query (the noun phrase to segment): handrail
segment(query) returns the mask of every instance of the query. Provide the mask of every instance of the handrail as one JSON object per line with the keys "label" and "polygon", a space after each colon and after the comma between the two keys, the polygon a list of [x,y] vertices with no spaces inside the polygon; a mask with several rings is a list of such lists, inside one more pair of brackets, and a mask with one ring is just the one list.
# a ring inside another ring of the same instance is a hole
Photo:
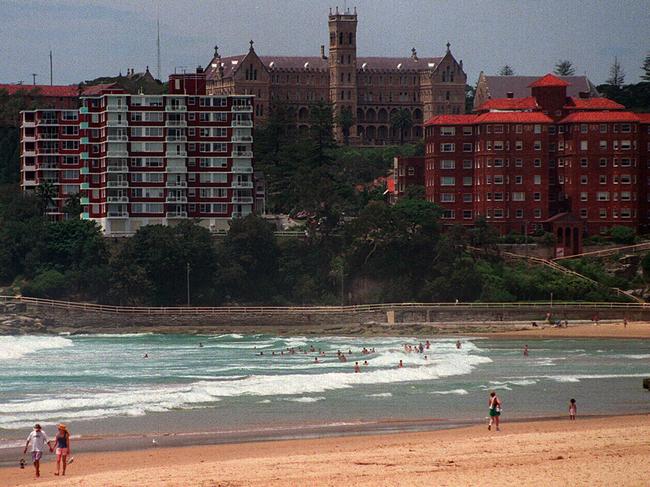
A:
{"label": "handrail", "polygon": [[537,302],[509,302],[491,303],[483,302],[461,303],[446,302],[440,303],[396,303],[331,306],[235,306],[209,307],[143,307],[104,305],[92,303],[64,301],[20,296],[0,296],[0,303],[13,302],[73,311],[88,311],[117,314],[176,315],[220,314],[247,314],[334,313],[381,312],[401,310],[423,310],[427,309],[452,310],[526,308],[546,310],[551,309],[574,308],[589,309],[608,308],[635,309],[639,310],[648,309],[649,305],[645,303],[597,302],[582,302],[578,301],[554,302],[543,301]]}
{"label": "handrail", "polygon": [[650,250],[650,242],[644,242],[638,244],[622,246],[599,250],[595,251],[585,252],[578,254],[571,255],[567,256],[557,257],[553,259],[554,261],[585,257],[586,256],[604,256],[618,253],[622,251],[630,250],[634,251],[639,250]]}

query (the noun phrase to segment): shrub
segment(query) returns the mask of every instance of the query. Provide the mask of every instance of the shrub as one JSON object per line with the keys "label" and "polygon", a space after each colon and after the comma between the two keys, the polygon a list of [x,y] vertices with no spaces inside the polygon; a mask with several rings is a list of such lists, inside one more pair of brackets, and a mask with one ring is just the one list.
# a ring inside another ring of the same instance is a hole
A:
{"label": "shrub", "polygon": [[624,226],[616,226],[611,228],[610,233],[612,240],[617,243],[624,244],[633,244],[635,240],[636,236],[635,230],[633,228]]}
{"label": "shrub", "polygon": [[69,285],[68,280],[65,275],[58,271],[50,269],[39,274],[30,282],[23,286],[22,293],[27,296],[54,299],[60,298],[66,295],[69,289]]}

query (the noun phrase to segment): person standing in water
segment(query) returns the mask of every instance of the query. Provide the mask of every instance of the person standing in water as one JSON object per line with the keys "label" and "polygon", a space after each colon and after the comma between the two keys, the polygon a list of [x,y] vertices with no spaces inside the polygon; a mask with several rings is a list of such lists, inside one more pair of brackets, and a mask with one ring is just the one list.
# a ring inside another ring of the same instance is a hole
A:
{"label": "person standing in water", "polygon": [[356,373],[360,373],[360,367],[358,362],[355,362],[354,371]]}
{"label": "person standing in water", "polygon": [[527,343],[524,347],[523,354],[524,357],[528,357],[529,355],[529,349]]}
{"label": "person standing in water", "polygon": [[462,345],[460,340],[457,340],[456,344],[456,348],[459,349],[461,349]]}
{"label": "person standing in water", "polygon": [[570,401],[569,410],[570,420],[576,420],[577,408],[576,400],[572,398]]}
{"label": "person standing in water", "polygon": [[494,391],[490,393],[490,397],[488,402],[489,408],[489,418],[488,430],[491,430],[492,424],[495,424],[496,428],[496,431],[500,431],[500,426],[501,402]]}

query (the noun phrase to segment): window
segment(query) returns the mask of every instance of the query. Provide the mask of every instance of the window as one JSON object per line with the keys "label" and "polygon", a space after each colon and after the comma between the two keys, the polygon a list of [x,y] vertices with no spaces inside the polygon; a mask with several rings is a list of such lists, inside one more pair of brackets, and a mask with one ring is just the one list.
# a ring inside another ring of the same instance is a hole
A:
{"label": "window", "polygon": [[599,143],[599,149],[602,150],[607,150],[607,140],[600,140]]}
{"label": "window", "polygon": [[631,201],[631,192],[627,191],[624,191],[620,193],[620,200],[623,201]]}
{"label": "window", "polygon": [[494,150],[496,151],[500,151],[504,150],[504,145],[503,141],[494,141],[493,146]]}
{"label": "window", "polygon": [[515,184],[523,184],[523,176],[519,175],[515,176]]}
{"label": "window", "polygon": [[533,197],[534,201],[541,201],[541,193],[539,192],[535,192],[534,194],[533,192]]}
{"label": "window", "polygon": [[597,192],[597,201],[609,201],[610,198],[609,193],[610,192]]}
{"label": "window", "polygon": [[471,136],[473,132],[473,128],[470,126],[463,126],[463,135],[466,136]]}
{"label": "window", "polygon": [[523,160],[521,159],[516,159],[515,162],[515,167],[523,167]]}
{"label": "window", "polygon": [[599,216],[602,220],[603,219],[607,218],[607,210],[603,208],[600,208],[599,211]]}
{"label": "window", "polygon": [[463,185],[466,186],[472,186],[472,184],[473,178],[470,176],[467,176],[463,177]]}
{"label": "window", "polygon": [[607,133],[607,124],[600,124],[599,129],[601,134],[602,133]]}
{"label": "window", "polygon": [[455,218],[455,214],[454,210],[446,209],[445,208],[442,212],[442,219],[453,219]]}
{"label": "window", "polygon": [[549,134],[551,135],[555,135],[557,130],[555,126],[549,126],[548,129]]}
{"label": "window", "polygon": [[455,161],[453,160],[441,160],[440,163],[440,169],[455,169]]}
{"label": "window", "polygon": [[525,193],[523,192],[513,192],[512,195],[512,201],[525,201]]}
{"label": "window", "polygon": [[620,183],[623,184],[630,184],[632,183],[632,179],[631,175],[627,174],[624,174],[620,176]]}
{"label": "window", "polygon": [[504,210],[502,209],[494,209],[494,214],[493,212],[494,218],[503,218],[504,216]]}
{"label": "window", "polygon": [[455,194],[453,193],[441,193],[440,196],[440,202],[443,203],[448,203],[455,202]]}
{"label": "window", "polygon": [[580,127],[580,133],[588,133],[588,125],[586,124],[581,124]]}
{"label": "window", "polygon": [[587,218],[588,216],[588,210],[586,209],[580,209],[580,217],[583,218]]}
{"label": "window", "polygon": [[515,141],[515,150],[523,150],[523,141],[519,140]]}
{"label": "window", "polygon": [[580,150],[583,151],[587,151],[588,149],[588,141],[584,140],[580,141]]}
{"label": "window", "polygon": [[632,148],[632,144],[630,140],[621,140],[620,143],[620,149],[623,150],[629,150]]}
{"label": "window", "polygon": [[621,124],[621,133],[630,133],[631,131],[631,124]]}
{"label": "window", "polygon": [[463,152],[472,152],[473,148],[473,144],[471,143],[463,143]]}
{"label": "window", "polygon": [[605,175],[600,175],[599,178],[599,184],[607,184],[607,176]]}
{"label": "window", "polygon": [[442,144],[441,145],[441,152],[454,152],[455,150],[455,144],[453,143],[444,143]]}
{"label": "window", "polygon": [[516,209],[515,213],[515,217],[518,218],[523,218],[524,214],[523,209]]}
{"label": "window", "polygon": [[498,185],[504,184],[504,176],[502,175],[495,175],[494,178],[494,184],[500,184]]}
{"label": "window", "polygon": [[472,217],[472,210],[463,210],[463,219],[471,219]]}
{"label": "window", "polygon": [[453,127],[441,127],[440,130],[440,135],[445,136],[454,136],[455,134],[455,127],[451,126]]}
{"label": "window", "polygon": [[455,184],[455,177],[441,177],[440,180],[440,185],[443,186],[454,186]]}
{"label": "window", "polygon": [[541,175],[534,175],[534,184],[536,185],[540,185],[541,183]]}
{"label": "window", "polygon": [[541,159],[535,159],[534,162],[534,167],[541,167]]}
{"label": "window", "polygon": [[473,195],[470,193],[464,193],[463,196],[463,203],[471,203],[473,199]]}
{"label": "window", "polygon": [[500,168],[504,167],[504,163],[503,159],[494,159],[494,161],[493,163],[495,168]]}
{"label": "window", "polygon": [[622,158],[620,161],[620,166],[623,167],[630,167],[632,166],[631,159],[627,158]]}
{"label": "window", "polygon": [[534,211],[534,217],[537,218],[541,218],[542,216],[542,210],[539,208],[535,208]]}
{"label": "window", "polygon": [[522,132],[522,125],[519,124],[515,126],[515,131],[517,134],[521,134]]}
{"label": "window", "polygon": [[536,134],[540,134],[542,132],[542,128],[540,124],[535,124],[534,127],[534,133]]}
{"label": "window", "polygon": [[584,168],[588,167],[588,159],[584,158],[581,158],[580,162],[580,166]]}
{"label": "window", "polygon": [[503,193],[501,192],[495,192],[494,195],[494,201],[503,201],[504,199]]}
{"label": "window", "polygon": [[534,142],[534,150],[537,151],[541,151],[542,149],[542,145],[541,141],[537,140],[535,141]]}
{"label": "window", "polygon": [[472,169],[473,164],[472,160],[463,160],[463,169]]}

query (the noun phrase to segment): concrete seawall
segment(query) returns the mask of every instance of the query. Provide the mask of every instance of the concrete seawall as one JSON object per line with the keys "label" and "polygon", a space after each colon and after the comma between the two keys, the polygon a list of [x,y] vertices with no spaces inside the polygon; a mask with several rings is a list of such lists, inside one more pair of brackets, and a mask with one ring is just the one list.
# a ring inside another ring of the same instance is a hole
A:
{"label": "concrete seawall", "polygon": [[235,329],[253,332],[303,332],[307,333],[344,332],[401,331],[416,330],[433,326],[458,330],[489,329],[507,329],[529,327],[532,322],[543,323],[547,313],[551,311],[553,319],[576,321],[589,321],[595,316],[604,321],[611,320],[650,321],[650,307],[636,305],[622,306],[615,304],[556,304],[552,306],[542,304],[462,305],[384,305],[376,309],[349,310],[345,308],[233,308],[222,311],[218,308],[177,310],[149,308],[126,312],[91,309],[70,309],[60,305],[27,302],[8,305],[13,307],[12,312],[35,319],[43,323],[39,331],[99,332],[103,331],[118,332],[148,330],[162,332],[184,332],[221,331]]}

